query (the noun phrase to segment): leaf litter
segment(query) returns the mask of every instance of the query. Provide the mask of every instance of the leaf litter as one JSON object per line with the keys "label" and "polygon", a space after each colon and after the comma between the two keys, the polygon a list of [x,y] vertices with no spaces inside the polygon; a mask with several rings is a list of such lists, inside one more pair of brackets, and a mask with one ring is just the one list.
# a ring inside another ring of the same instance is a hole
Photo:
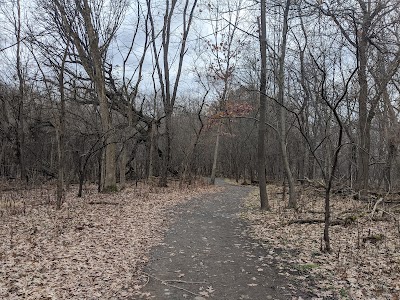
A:
{"label": "leaf litter", "polygon": [[370,217],[374,206],[373,202],[359,201],[352,198],[333,195],[331,202],[332,220],[341,220],[336,225],[330,227],[331,246],[334,250],[330,253],[320,252],[323,233],[323,223],[298,223],[299,220],[312,220],[324,218],[324,204],[323,193],[310,188],[302,189],[297,211],[287,209],[287,198],[282,202],[282,187],[271,184],[268,188],[271,211],[263,212],[259,210],[259,191],[252,192],[245,204],[246,209],[242,216],[250,223],[250,235],[265,245],[266,249],[271,249],[266,257],[275,264],[281,274],[289,277],[293,276],[305,285],[310,285],[308,279],[313,282],[312,292],[317,296],[313,299],[357,299],[396,300],[400,299],[400,244],[399,215],[387,208]]}
{"label": "leaf litter", "polygon": [[0,215],[0,299],[129,299],[146,297],[140,290],[143,284],[140,280],[140,272],[149,259],[148,255],[151,248],[161,242],[163,233],[166,229],[174,207],[192,197],[209,191],[214,188],[201,185],[191,188],[178,188],[177,184],[168,188],[158,188],[140,183],[137,187],[129,187],[120,192],[111,194],[98,194],[93,185],[83,198],[78,198],[72,193],[68,193],[62,209],[57,211],[51,203],[55,195],[49,186],[46,194],[40,189],[25,192],[22,196],[13,191],[11,195],[1,198]]}

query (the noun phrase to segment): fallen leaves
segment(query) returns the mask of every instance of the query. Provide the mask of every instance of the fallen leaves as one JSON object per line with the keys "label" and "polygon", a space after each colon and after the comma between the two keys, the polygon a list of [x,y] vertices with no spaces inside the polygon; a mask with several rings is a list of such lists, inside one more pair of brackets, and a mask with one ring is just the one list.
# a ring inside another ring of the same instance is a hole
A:
{"label": "fallen leaves", "polygon": [[257,286],[259,284],[253,283],[249,283],[251,284],[247,284],[248,286],[253,287]]}
{"label": "fallen leaves", "polygon": [[271,263],[275,263],[281,274],[288,276],[296,276],[300,281],[312,276],[316,279],[318,289],[313,291],[319,298],[334,297],[342,299],[393,299],[400,294],[400,243],[398,225],[394,220],[381,218],[375,221],[369,218],[372,205],[368,203],[347,198],[333,196],[332,203],[333,219],[350,220],[339,225],[330,227],[331,241],[333,253],[320,253],[323,230],[323,224],[299,224],[292,221],[307,219],[315,219],[315,215],[323,217],[323,198],[314,191],[304,191],[299,204],[301,211],[297,212],[285,209],[287,203],[281,201],[282,187],[269,186],[270,198],[272,210],[268,212],[260,212],[258,208],[259,197],[256,191],[246,202],[247,210],[242,216],[250,222],[252,230],[251,235],[266,242],[266,248],[270,249],[272,245],[275,249],[270,251],[266,257]]}
{"label": "fallen leaves", "polygon": [[208,288],[204,288],[203,286],[199,288],[199,293],[197,293],[201,296],[205,296],[203,297],[209,298],[211,294],[215,292],[214,288],[211,286],[206,287]]}
{"label": "fallen leaves", "polygon": [[212,293],[215,291],[212,286],[208,286],[206,290],[207,292],[211,294]]}
{"label": "fallen leaves", "polygon": [[13,206],[13,214],[3,215],[0,219],[0,299],[131,299],[133,295],[148,296],[140,292],[141,284],[138,280],[139,271],[147,261],[150,248],[160,242],[169,220],[169,214],[174,206],[200,193],[206,192],[208,188],[200,187],[192,190],[175,188],[159,189],[141,184],[137,187],[132,187],[115,194],[98,194],[94,190],[80,199],[69,193],[61,210],[57,211],[49,203],[48,197],[42,198],[43,193],[24,193],[24,212],[14,213],[17,205]]}

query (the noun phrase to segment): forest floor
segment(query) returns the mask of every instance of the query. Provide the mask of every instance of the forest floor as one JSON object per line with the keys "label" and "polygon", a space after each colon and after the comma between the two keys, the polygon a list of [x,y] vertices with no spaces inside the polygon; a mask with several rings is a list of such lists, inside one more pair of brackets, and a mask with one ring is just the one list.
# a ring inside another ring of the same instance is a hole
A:
{"label": "forest floor", "polygon": [[[323,231],[324,207],[324,190],[319,190],[314,187],[297,187],[300,194],[298,206],[299,211],[287,210],[287,194],[283,200],[282,186],[268,185],[268,191],[271,208],[270,212],[260,212],[259,207],[259,191],[254,190],[246,202],[242,217],[250,223],[250,236],[261,241],[268,247],[274,248],[267,257],[276,261],[276,266],[289,276],[301,281],[313,278],[315,286],[310,289],[321,299],[357,299],[396,300],[400,299],[400,213],[398,199],[394,201],[381,201],[379,197],[368,201],[358,201],[349,196],[333,195],[331,200],[332,220],[333,224],[330,228],[330,238],[333,251],[329,253],[321,252]],[[291,266],[289,271],[299,270],[298,274],[287,271],[287,266]]]}
{"label": "forest floor", "polygon": [[281,187],[268,185],[272,211],[263,213],[259,209],[257,188],[218,181],[218,187],[201,186],[180,189],[176,183],[165,189],[139,184],[114,194],[98,194],[93,188],[80,199],[69,193],[61,210],[54,210],[54,187],[22,191],[13,190],[2,192],[0,202],[0,299],[205,299],[289,299],[383,299],[398,300],[400,293],[400,236],[396,212],[382,202],[374,208],[373,204],[336,196],[332,198],[333,220],[341,220],[340,224],[331,227],[332,254],[320,252],[323,223],[301,224],[295,222],[319,220],[323,218],[323,196],[317,189],[301,189],[299,211],[287,210]]}
{"label": "forest floor", "polygon": [[136,291],[141,287],[136,284],[141,270],[148,261],[148,254],[151,248],[159,243],[173,216],[173,208],[198,195],[211,192],[217,188],[202,184],[189,188],[179,188],[177,182],[172,182],[169,188],[158,188],[139,183],[138,187],[133,185],[120,192],[111,194],[99,194],[94,186],[87,187],[83,199],[75,196],[76,191],[68,193],[61,210],[55,210],[55,187],[51,185],[33,189],[22,190],[14,187],[10,188],[3,184],[1,188],[0,196],[0,299],[80,299],[138,299]]}

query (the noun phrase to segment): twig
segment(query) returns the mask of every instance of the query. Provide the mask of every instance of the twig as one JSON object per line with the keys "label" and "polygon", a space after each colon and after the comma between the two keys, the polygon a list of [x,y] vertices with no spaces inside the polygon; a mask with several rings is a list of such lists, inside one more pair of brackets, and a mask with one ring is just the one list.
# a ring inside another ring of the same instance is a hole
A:
{"label": "twig", "polygon": [[372,210],[370,217],[370,219],[372,219],[375,212],[377,208],[378,204],[380,204],[383,200],[385,198],[381,197],[383,198],[379,198],[376,202]]}
{"label": "twig", "polygon": [[391,207],[391,210],[393,210],[398,207],[400,207],[400,204],[396,205],[395,205]]}
{"label": "twig", "polygon": [[[296,220],[292,220],[288,221],[286,225],[299,224],[321,224],[325,222],[325,220],[321,219],[294,219]],[[335,219],[336,220],[332,220],[330,223],[331,226],[336,226],[340,225],[344,226],[350,224],[351,222],[351,220],[345,219]]]}
{"label": "twig", "polygon": [[179,283],[194,284],[205,284],[208,283],[204,281],[200,282],[185,281],[183,280],[162,280],[165,282],[174,282]]}
{"label": "twig", "polygon": [[397,219],[396,215],[390,212],[386,211],[382,209],[377,209],[380,211],[384,214],[386,214],[390,216],[396,221],[397,221]]}
{"label": "twig", "polygon": [[[173,287],[177,289],[182,290],[192,295],[196,296],[200,296],[202,295],[193,292],[189,290],[169,283],[168,282],[173,280],[163,280],[156,277],[143,271],[142,272],[142,273],[156,280],[161,282],[163,284],[168,286]],[[173,281],[176,282],[178,281]]]}
{"label": "twig", "polygon": [[57,260],[68,259],[74,256],[72,254],[71,256],[58,257],[54,257],[50,260],[54,261]]}

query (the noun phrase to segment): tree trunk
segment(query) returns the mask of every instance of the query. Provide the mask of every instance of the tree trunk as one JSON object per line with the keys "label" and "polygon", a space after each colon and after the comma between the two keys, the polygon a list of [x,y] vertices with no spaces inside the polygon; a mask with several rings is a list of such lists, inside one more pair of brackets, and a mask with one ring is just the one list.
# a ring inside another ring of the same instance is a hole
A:
{"label": "tree trunk", "polygon": [[121,150],[120,165],[120,189],[124,189],[126,185],[126,172],[127,154],[126,145],[123,145]]}
{"label": "tree trunk", "polygon": [[149,157],[148,174],[148,178],[150,178],[154,176],[154,160],[155,144],[156,126],[155,122],[153,120],[151,123],[150,139],[149,152]]}
{"label": "tree trunk", "polygon": [[2,143],[0,151],[0,176],[5,176],[5,158],[5,154],[6,144],[4,140],[2,140]]}
{"label": "tree trunk", "polygon": [[[108,105],[108,101],[105,90],[105,85],[104,76],[98,75],[96,83],[97,89],[97,95],[99,99],[100,109],[100,113],[102,125],[103,140],[104,148],[104,154],[102,162],[103,166],[102,167],[103,171],[101,183],[100,191],[105,192],[109,192],[116,191],[116,147],[114,138],[115,134],[112,125],[110,113]],[[98,66],[97,71],[103,74],[102,66]]]}
{"label": "tree trunk", "polygon": [[[188,153],[184,159],[183,165],[183,169],[181,177],[181,181],[180,184],[182,185],[183,182],[188,180],[190,185],[191,184],[192,172],[194,164],[194,159],[196,150],[200,140],[200,137],[204,127],[204,125],[201,119],[201,115],[202,107],[198,113],[198,117],[200,121],[201,125],[199,129],[200,130],[196,132],[196,136],[195,139],[193,143],[190,147],[188,151]],[[203,99],[203,107],[205,97]]]}
{"label": "tree trunk", "polygon": [[359,143],[358,151],[357,174],[357,180],[356,189],[365,197],[368,188],[369,170],[370,133],[370,126],[368,126],[368,110],[367,106],[368,98],[367,64],[367,32],[363,29],[361,32],[358,47],[359,66],[358,75],[358,80],[360,89],[358,102],[359,104]]}
{"label": "tree trunk", "polygon": [[64,185],[65,177],[65,101],[64,78],[64,73],[65,65],[68,53],[68,45],[67,45],[63,56],[59,76],[59,85],[60,101],[59,124],[57,131],[57,143],[58,165],[58,169],[56,205],[57,209],[60,209],[65,197]]}
{"label": "tree trunk", "polygon": [[217,168],[218,155],[219,149],[220,137],[222,126],[223,125],[219,124],[217,133],[215,145],[214,152],[213,162],[211,175],[210,182],[211,185],[214,185],[215,183]]}
{"label": "tree trunk", "polygon": [[80,165],[79,178],[79,182],[78,195],[76,196],[81,197],[82,197],[83,191],[83,187],[85,174],[85,170],[80,168],[82,167]]}
{"label": "tree trunk", "polygon": [[116,191],[116,165],[115,161],[116,153],[116,146],[113,140],[113,134],[111,134],[104,139],[105,147],[104,158],[102,162],[104,165],[104,172],[103,185],[102,192],[109,192]]}
{"label": "tree trunk", "polygon": [[324,222],[324,232],[323,237],[325,244],[325,251],[327,252],[331,252],[330,239],[329,233],[330,221],[330,214],[331,216],[330,207],[330,192],[331,188],[330,187],[326,189],[325,198],[325,203]]}
{"label": "tree trunk", "polygon": [[382,97],[384,102],[385,108],[385,112],[386,128],[385,133],[387,141],[387,155],[385,167],[384,171],[385,187],[388,192],[392,189],[392,175],[391,177],[393,163],[397,154],[397,149],[396,140],[398,133],[399,123],[396,114],[392,105],[388,91],[387,86],[385,86],[383,92]]}
{"label": "tree trunk", "polygon": [[20,179],[23,181],[28,181],[26,172],[25,157],[25,153],[24,149],[25,145],[24,122],[24,91],[24,82],[22,66],[21,59],[21,9],[20,0],[17,0],[16,4],[17,6],[17,13],[16,28],[17,49],[16,66],[19,85],[18,104],[16,136],[17,158],[19,164],[20,174]]}
{"label": "tree trunk", "polygon": [[[116,149],[114,137],[114,132],[108,100],[106,93],[104,66],[104,51],[106,51],[108,45],[100,44],[99,32],[95,26],[100,24],[93,23],[99,20],[95,17],[96,11],[100,7],[94,7],[90,5],[88,0],[75,1],[77,15],[71,16],[66,9],[66,4],[57,0],[53,0],[61,16],[64,29],[73,42],[79,55],[83,67],[93,83],[100,108],[100,114],[102,130],[102,137],[104,149],[102,172],[101,180],[99,182],[99,190],[104,192],[116,190],[116,166],[115,157]],[[77,21],[79,30],[72,26],[69,17]],[[107,28],[111,30],[106,34],[112,34],[113,29]],[[96,10],[93,13],[92,9]],[[118,27],[116,22],[115,26]]]}
{"label": "tree trunk", "polygon": [[388,152],[385,167],[384,173],[385,183],[385,190],[389,192],[392,188],[392,177],[391,175],[393,162],[397,152],[397,148],[395,144],[394,144],[392,140],[388,140]]}
{"label": "tree trunk", "polygon": [[259,108],[260,113],[258,133],[258,173],[260,196],[260,202],[262,210],[270,210],[266,186],[265,161],[265,144],[266,122],[266,103],[267,99],[266,97],[267,63],[267,57],[266,24],[266,0],[261,0],[261,4],[260,29],[260,45],[261,63],[260,86],[259,102],[260,110]]}
{"label": "tree trunk", "polygon": [[297,199],[294,180],[289,161],[288,152],[286,145],[286,115],[284,99],[285,79],[285,73],[284,66],[286,55],[287,36],[288,30],[288,17],[290,5],[290,0],[287,0],[285,5],[283,26],[279,60],[278,81],[278,101],[277,105],[279,116],[279,133],[278,131],[280,149],[285,173],[285,175],[288,181],[289,189],[289,201],[288,208],[296,208],[297,204]]}
{"label": "tree trunk", "polygon": [[166,109],[165,123],[164,142],[163,141],[164,147],[162,157],[162,167],[159,185],[161,187],[167,187],[168,173],[170,166],[171,144],[171,129],[172,113],[172,109]]}

